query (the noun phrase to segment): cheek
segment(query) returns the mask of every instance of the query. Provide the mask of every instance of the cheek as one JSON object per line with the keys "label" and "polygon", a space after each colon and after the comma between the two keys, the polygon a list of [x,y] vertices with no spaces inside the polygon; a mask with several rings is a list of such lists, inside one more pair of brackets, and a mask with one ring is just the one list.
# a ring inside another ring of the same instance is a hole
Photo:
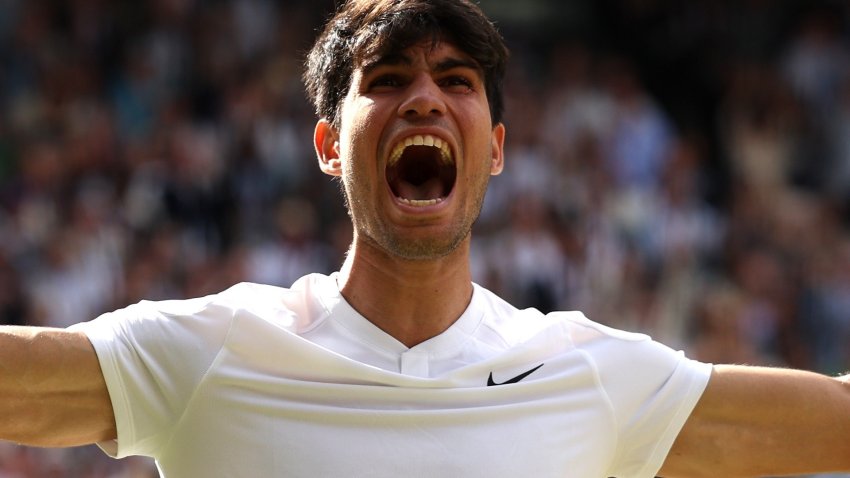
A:
{"label": "cheek", "polygon": [[476,103],[469,108],[463,110],[462,114],[459,114],[458,121],[460,125],[466,125],[468,134],[470,138],[476,138],[475,143],[476,152],[480,152],[486,150],[489,157],[492,144],[492,133],[493,129],[489,110],[486,104]]}
{"label": "cheek", "polygon": [[374,158],[380,131],[373,125],[380,124],[378,112],[372,101],[355,101],[344,109],[345,114],[342,118],[343,127],[340,132],[341,154],[352,160],[357,156],[364,155]]}
{"label": "cheek", "polygon": [[475,163],[476,170],[489,173],[491,168],[494,150],[491,132],[489,129],[483,129],[475,133],[477,139],[474,145]]}
{"label": "cheek", "polygon": [[368,127],[375,121],[374,109],[369,108],[357,108],[349,111],[349,115],[343,118],[344,123],[347,127],[342,128],[340,135],[340,153],[342,160],[342,179],[350,201],[358,204],[371,195],[374,188],[373,182],[380,176],[376,173],[377,169],[377,153],[379,133],[376,129]]}

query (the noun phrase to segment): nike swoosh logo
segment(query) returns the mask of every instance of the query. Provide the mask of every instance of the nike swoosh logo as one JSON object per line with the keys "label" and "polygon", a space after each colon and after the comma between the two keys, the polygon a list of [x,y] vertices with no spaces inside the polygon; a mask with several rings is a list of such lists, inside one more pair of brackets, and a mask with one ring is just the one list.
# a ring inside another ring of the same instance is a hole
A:
{"label": "nike swoosh logo", "polygon": [[542,362],[541,364],[504,382],[496,383],[493,379],[493,375],[491,371],[487,382],[487,386],[492,386],[510,384],[519,382],[544,365]]}

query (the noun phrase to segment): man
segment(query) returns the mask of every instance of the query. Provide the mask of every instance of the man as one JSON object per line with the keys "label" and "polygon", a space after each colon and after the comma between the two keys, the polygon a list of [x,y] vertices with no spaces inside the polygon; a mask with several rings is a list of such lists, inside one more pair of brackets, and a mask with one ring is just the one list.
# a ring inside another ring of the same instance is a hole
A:
{"label": "man", "polygon": [[68,329],[4,328],[0,336],[0,438],[41,446],[69,446],[96,442],[114,456],[154,456],[163,477],[259,476],[519,476],[552,477],[752,476],[850,469],[850,383],[807,372],[700,364],[642,336],[609,329],[574,313],[541,314],[534,310],[519,311],[471,281],[469,262],[470,229],[480,209],[489,176],[502,172],[505,127],[501,122],[501,80],[507,53],[498,34],[478,8],[464,0],[353,0],[341,6],[310,52],[305,80],[320,116],[313,138],[321,169],[341,182],[355,232],[350,251],[338,274],[306,276],[288,289],[245,283],[213,296],[182,301],[142,302]]}

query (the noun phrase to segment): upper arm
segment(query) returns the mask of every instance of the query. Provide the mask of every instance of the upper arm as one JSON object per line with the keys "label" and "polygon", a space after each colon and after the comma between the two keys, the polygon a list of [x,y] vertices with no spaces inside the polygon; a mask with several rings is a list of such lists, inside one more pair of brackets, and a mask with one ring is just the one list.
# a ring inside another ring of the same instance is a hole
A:
{"label": "upper arm", "polygon": [[85,334],[61,329],[5,326],[0,328],[0,438],[35,446],[72,446],[92,443],[115,438],[116,434],[111,402],[95,351]]}
{"label": "upper arm", "polygon": [[661,471],[661,475],[666,477],[689,476],[762,476],[772,474],[797,474],[850,469],[850,383],[806,371],[738,366],[716,366],[704,394],[676,440]]}

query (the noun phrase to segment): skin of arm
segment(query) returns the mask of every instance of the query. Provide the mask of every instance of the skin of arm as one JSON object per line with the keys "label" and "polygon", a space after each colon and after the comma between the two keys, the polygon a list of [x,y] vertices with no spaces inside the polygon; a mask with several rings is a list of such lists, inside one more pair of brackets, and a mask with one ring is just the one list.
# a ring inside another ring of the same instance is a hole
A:
{"label": "skin of arm", "polygon": [[116,438],[116,432],[111,402],[95,351],[88,339],[83,333],[51,328],[0,326],[0,439],[32,446],[54,447],[83,445]]}
{"label": "skin of arm", "polygon": [[705,392],[678,437],[661,471],[662,477],[750,477],[787,475],[850,470],[850,376],[832,378],[807,371],[729,365],[715,367]]}

